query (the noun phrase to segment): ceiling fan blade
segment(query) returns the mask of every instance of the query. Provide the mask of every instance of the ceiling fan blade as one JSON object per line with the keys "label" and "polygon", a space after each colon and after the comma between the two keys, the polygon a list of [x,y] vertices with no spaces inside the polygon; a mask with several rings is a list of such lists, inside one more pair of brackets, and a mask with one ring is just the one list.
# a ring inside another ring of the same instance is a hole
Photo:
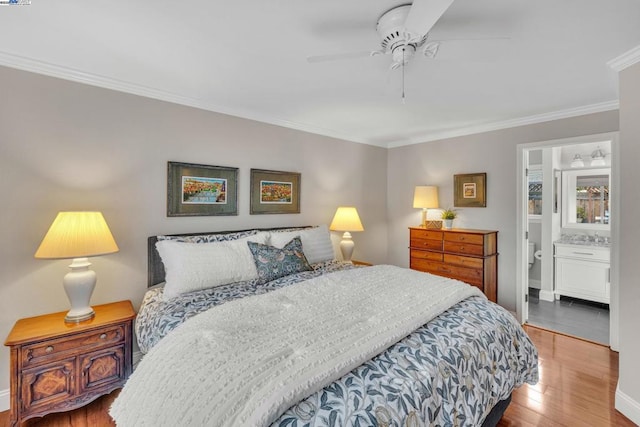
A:
{"label": "ceiling fan blade", "polygon": [[421,37],[427,34],[444,13],[452,4],[454,0],[414,0],[404,25],[406,30],[411,33]]}
{"label": "ceiling fan blade", "polygon": [[335,54],[319,55],[307,56],[307,60],[309,63],[313,63],[330,61],[360,58],[385,54],[385,52],[380,50],[375,51],[362,51],[341,53]]}

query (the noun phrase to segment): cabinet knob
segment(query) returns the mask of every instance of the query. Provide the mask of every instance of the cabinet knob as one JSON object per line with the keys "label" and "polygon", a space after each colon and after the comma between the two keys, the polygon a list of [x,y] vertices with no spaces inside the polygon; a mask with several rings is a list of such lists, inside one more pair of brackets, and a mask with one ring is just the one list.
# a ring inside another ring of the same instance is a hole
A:
{"label": "cabinet knob", "polygon": [[102,333],[99,338],[104,340],[105,339],[107,338],[107,334],[106,333]]}
{"label": "cabinet knob", "polygon": [[54,347],[52,346],[48,346],[45,348],[45,352],[47,353],[51,353],[54,349]]}

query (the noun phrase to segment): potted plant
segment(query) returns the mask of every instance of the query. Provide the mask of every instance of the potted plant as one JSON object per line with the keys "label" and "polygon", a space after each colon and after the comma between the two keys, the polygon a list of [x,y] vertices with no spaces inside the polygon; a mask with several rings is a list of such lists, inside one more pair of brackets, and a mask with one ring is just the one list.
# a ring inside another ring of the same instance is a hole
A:
{"label": "potted plant", "polygon": [[454,209],[448,208],[442,211],[441,217],[444,221],[444,228],[447,229],[451,229],[452,227],[453,221],[457,216],[457,214]]}
{"label": "potted plant", "polygon": [[576,217],[577,215],[576,222],[579,223],[583,223],[586,218],[586,210],[585,208],[581,206],[577,206],[576,209]]}

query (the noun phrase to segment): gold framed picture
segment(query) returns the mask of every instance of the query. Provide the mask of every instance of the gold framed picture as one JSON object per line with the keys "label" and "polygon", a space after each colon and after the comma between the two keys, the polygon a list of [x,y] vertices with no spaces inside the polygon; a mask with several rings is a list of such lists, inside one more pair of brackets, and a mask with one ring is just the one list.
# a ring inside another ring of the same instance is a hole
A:
{"label": "gold framed picture", "polygon": [[167,217],[184,216],[204,216],[227,215],[237,215],[237,182],[238,168],[176,162],[169,161],[167,172]]}
{"label": "gold framed picture", "polygon": [[454,207],[486,207],[486,173],[473,173],[471,174],[458,174],[454,175]]}
{"label": "gold framed picture", "polygon": [[301,173],[289,172],[255,169],[251,169],[250,207],[250,214],[283,214],[300,213],[300,189]]}

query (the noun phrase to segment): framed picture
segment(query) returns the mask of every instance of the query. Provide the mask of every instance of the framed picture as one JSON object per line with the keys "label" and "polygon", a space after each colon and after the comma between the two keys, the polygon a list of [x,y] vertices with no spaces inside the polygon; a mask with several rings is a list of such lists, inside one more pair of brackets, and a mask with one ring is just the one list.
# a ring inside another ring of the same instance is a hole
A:
{"label": "framed picture", "polygon": [[300,183],[301,177],[300,173],[276,171],[256,169],[251,169],[250,214],[279,214],[300,213]]}
{"label": "framed picture", "polygon": [[203,216],[226,215],[237,215],[237,182],[238,168],[225,167],[175,162],[168,162],[167,185],[167,216],[171,217],[178,216]]}
{"label": "framed picture", "polygon": [[454,175],[454,207],[486,207],[486,173],[474,173],[472,174],[460,174]]}

